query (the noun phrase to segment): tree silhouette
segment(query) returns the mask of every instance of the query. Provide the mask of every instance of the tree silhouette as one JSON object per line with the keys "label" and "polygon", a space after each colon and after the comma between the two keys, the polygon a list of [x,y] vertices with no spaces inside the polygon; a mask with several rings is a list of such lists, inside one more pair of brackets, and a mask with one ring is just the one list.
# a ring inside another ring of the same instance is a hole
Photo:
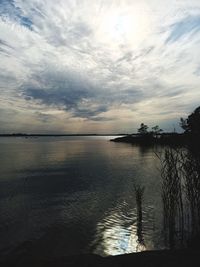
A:
{"label": "tree silhouette", "polygon": [[187,119],[181,118],[180,121],[180,126],[184,129],[185,133],[200,134],[200,106],[196,108],[193,113],[190,114]]}
{"label": "tree silhouette", "polygon": [[156,136],[162,132],[164,131],[158,127],[160,126],[157,125],[153,127],[152,126],[152,130],[153,136]]}
{"label": "tree silhouette", "polygon": [[138,133],[141,135],[146,135],[148,133],[148,129],[149,127],[143,123],[141,123],[139,130],[138,128]]}

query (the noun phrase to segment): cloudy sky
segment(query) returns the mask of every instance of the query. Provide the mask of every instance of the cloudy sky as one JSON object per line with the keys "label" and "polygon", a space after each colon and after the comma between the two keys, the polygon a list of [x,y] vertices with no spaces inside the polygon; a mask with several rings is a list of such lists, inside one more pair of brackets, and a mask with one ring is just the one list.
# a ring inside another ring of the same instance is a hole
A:
{"label": "cloudy sky", "polygon": [[187,116],[200,102],[200,0],[67,0],[0,0],[0,132],[67,133],[78,133],[95,132],[100,133],[135,132],[142,121],[150,126],[158,124],[165,130],[173,130],[174,126],[178,129],[178,121],[181,116]]}

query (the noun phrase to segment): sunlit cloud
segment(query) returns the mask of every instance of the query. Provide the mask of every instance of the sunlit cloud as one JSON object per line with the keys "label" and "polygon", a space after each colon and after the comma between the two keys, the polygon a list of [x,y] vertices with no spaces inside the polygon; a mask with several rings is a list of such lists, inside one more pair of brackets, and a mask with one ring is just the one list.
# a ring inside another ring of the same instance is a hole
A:
{"label": "sunlit cloud", "polygon": [[178,121],[180,116],[185,116],[198,106],[200,74],[199,46],[200,42],[200,1],[169,1],[161,3],[157,0],[148,1],[118,0],[113,1],[87,0],[79,1],[61,0],[57,1],[49,0],[32,0],[28,1],[18,0],[7,1],[3,0],[0,4],[0,91],[1,112],[0,120],[2,132],[18,131],[31,132],[134,132],[141,121],[150,125],[158,124],[166,130],[171,130]]}

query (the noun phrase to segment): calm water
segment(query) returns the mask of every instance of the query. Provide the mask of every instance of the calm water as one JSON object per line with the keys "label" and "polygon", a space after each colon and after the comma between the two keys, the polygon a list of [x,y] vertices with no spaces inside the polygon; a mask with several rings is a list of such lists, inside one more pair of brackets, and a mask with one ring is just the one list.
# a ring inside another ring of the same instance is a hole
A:
{"label": "calm water", "polygon": [[[162,235],[162,206],[160,192],[160,175],[158,169],[159,163],[154,154],[153,150],[127,144],[109,142],[110,137],[42,137],[40,138],[0,138],[0,252],[2,256],[11,253],[33,253],[37,256],[50,257],[57,257],[80,253],[94,253],[102,255],[113,255],[145,250],[150,250],[163,248]],[[137,215],[134,188],[134,184],[145,186],[143,206],[143,228],[142,233],[138,233],[137,224]],[[139,243],[141,234],[144,242]]]}

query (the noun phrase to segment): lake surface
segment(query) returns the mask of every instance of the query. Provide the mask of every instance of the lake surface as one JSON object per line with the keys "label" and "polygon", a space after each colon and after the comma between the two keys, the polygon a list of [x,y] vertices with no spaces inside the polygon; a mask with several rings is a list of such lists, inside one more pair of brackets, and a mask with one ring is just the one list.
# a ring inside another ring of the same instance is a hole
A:
{"label": "lake surface", "polygon": [[[0,138],[0,252],[2,257],[11,253],[32,253],[39,257],[57,257],[82,253],[94,253],[102,255],[114,255],[146,250],[151,250],[164,248],[162,234],[162,204],[160,192],[161,184],[160,174],[158,170],[159,162],[155,155],[153,149],[146,149],[128,144],[109,142],[112,137],[51,137],[29,138],[6,138]],[[133,185],[145,186],[144,197],[142,205],[143,217],[142,231],[138,232],[136,199]]]}

